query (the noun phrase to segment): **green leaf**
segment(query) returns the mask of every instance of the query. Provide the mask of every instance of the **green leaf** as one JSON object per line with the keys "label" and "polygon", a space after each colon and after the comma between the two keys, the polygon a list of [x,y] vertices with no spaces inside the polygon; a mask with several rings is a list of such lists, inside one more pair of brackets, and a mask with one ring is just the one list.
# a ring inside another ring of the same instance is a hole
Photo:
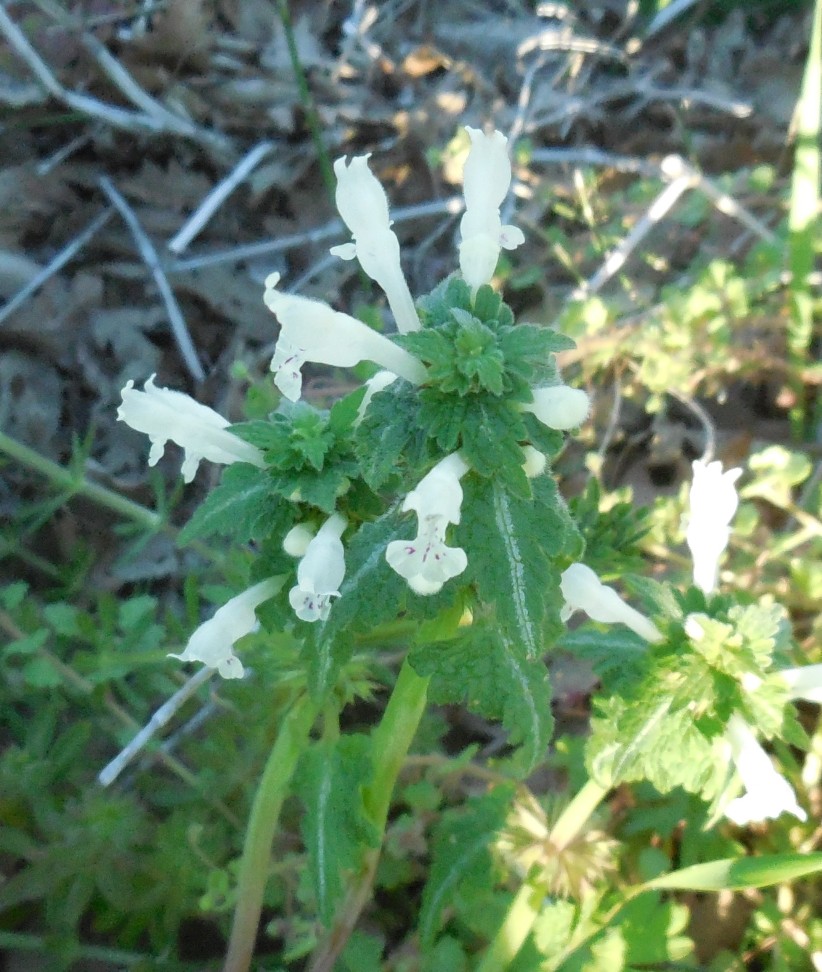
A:
{"label": "green leaf", "polygon": [[654,879],[643,885],[642,890],[655,889],[675,889],[713,892],[725,889],[737,890],[766,887],[795,880],[822,872],[822,852],[815,853],[762,855],[757,857],[731,858],[694,865]]}
{"label": "green leaf", "polygon": [[275,490],[268,472],[246,463],[235,463],[225,469],[221,482],[207,497],[179,534],[179,543],[186,544],[196,539],[214,535],[230,536],[239,543],[262,538],[291,520]]}
{"label": "green leaf", "polygon": [[376,827],[368,821],[363,804],[362,789],[372,775],[369,737],[358,734],[348,734],[333,741],[323,740],[316,743],[303,755],[295,781],[295,789],[304,806],[301,829],[308,856],[309,873],[321,920],[328,927],[346,890],[345,873],[359,866],[365,847],[378,845],[379,835]]}
{"label": "green leaf", "polygon": [[526,438],[525,426],[521,414],[505,401],[488,397],[478,398],[471,403],[470,411],[464,419],[461,431],[461,444],[465,459],[481,476],[493,476],[502,482],[508,490],[520,497],[530,498],[531,488],[522,467],[525,457],[518,443]]}
{"label": "green leaf", "polygon": [[385,389],[373,395],[362,419],[355,431],[355,450],[362,469],[362,476],[372,489],[379,490],[396,472],[404,457],[413,464],[414,458],[422,452],[426,436],[426,424],[419,418],[420,402],[415,388],[406,381],[397,380]]}
{"label": "green leaf", "polygon": [[565,628],[558,621],[562,600],[559,590],[559,574],[566,564],[553,562],[578,548],[573,524],[552,480],[543,475],[533,481],[534,497],[529,500],[513,495],[496,482],[466,476],[462,523],[458,526],[457,539],[468,555],[470,575],[483,601],[496,606],[496,617],[502,633],[528,658],[537,658],[551,646],[551,639]]}
{"label": "green leaf", "polygon": [[509,735],[509,743],[520,748],[517,754],[518,769],[525,775],[544,759],[553,730],[551,707],[551,690],[546,667],[541,660],[528,658],[519,644],[508,639],[498,631],[476,624],[451,641],[423,644],[412,649],[409,661],[420,675],[432,677],[429,699],[440,704],[462,703],[471,711],[493,720],[501,720]]}
{"label": "green leaf", "polygon": [[425,949],[431,948],[443,909],[453,897],[458,887],[464,883],[482,886],[490,884],[493,866],[490,846],[495,836],[504,824],[513,796],[513,787],[499,786],[486,795],[470,800],[464,808],[445,814],[437,828],[433,843],[432,858],[428,881],[424,889],[419,924],[420,938]]}

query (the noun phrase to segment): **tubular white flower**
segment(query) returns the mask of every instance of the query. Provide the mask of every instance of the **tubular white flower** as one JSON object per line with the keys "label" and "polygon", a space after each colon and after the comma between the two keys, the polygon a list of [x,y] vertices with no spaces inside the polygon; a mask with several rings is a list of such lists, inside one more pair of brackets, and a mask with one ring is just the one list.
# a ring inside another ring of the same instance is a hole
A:
{"label": "tubular white flower", "polygon": [[460,224],[461,242],[459,248],[460,267],[465,281],[474,289],[490,281],[495,270],[501,248],[513,249],[524,243],[524,236],[516,226],[502,226],[499,209],[509,189],[511,178],[511,167],[507,152],[507,139],[498,130],[488,135],[478,129],[466,127],[472,144],[464,167],[463,184],[466,209]]}
{"label": "tubular white flower", "polygon": [[349,165],[343,157],[335,161],[334,169],[337,179],[336,202],[339,213],[353,236],[353,242],[332,247],[329,252],[346,260],[356,257],[365,273],[379,284],[385,293],[401,334],[420,329],[420,324],[413,300],[401,267],[399,241],[392,230],[387,198],[384,189],[367,166],[369,155],[353,157]]}
{"label": "tubular white flower", "polygon": [[580,610],[584,612],[593,620],[605,623],[623,623],[646,641],[655,642],[663,640],[663,635],[653,623],[638,611],[623,601],[615,589],[602,583],[593,570],[581,563],[574,563],[565,570],[561,577],[560,589],[565,601],[559,617],[566,622],[574,612]]}
{"label": "tubular white flower", "polygon": [[739,826],[776,818],[786,811],[804,822],[807,818],[805,811],[799,806],[793,788],[775,769],[770,758],[758,741],[751,729],[741,716],[734,714],[729,721],[725,737],[730,753],[746,792],[730,802],[724,811],[726,817]]}
{"label": "tubular white flower", "polygon": [[693,478],[689,494],[690,512],[686,533],[686,541],[692,555],[694,584],[706,593],[711,593],[717,586],[719,561],[730,539],[730,524],[738,505],[738,498],[734,484],[742,473],[742,469],[736,468],[723,472],[721,462],[704,463],[701,459],[692,462]]}
{"label": "tubular white flower", "polygon": [[563,431],[578,427],[584,422],[590,412],[590,399],[585,391],[562,384],[532,389],[533,401],[522,405],[522,410],[533,413],[543,424],[550,428]]}
{"label": "tubular white flower", "polygon": [[459,480],[470,468],[458,453],[452,453],[437,464],[404,499],[403,511],[414,510],[419,518],[417,536],[411,541],[393,541],[386,547],[386,559],[390,567],[407,580],[411,589],[420,594],[427,595],[438,592],[446,581],[463,572],[467,565],[467,556],[462,548],[454,548],[446,546],[445,535],[448,525],[459,523],[463,493]]}
{"label": "tubular white flower", "polygon": [[233,652],[233,646],[236,641],[255,630],[258,624],[255,612],[257,606],[277,593],[283,585],[284,577],[273,577],[257,584],[231,599],[214,613],[211,618],[199,626],[191,636],[183,653],[169,655],[184,662],[199,661],[211,668],[215,668],[224,679],[241,678],[244,673],[243,665]]}
{"label": "tubular white flower", "polygon": [[298,618],[307,622],[323,621],[329,616],[332,597],[340,596],[339,588],[345,576],[344,550],[341,537],[348,523],[340,514],[334,513],[328,518],[308,545],[297,569],[297,584],[289,593],[289,601]]}
{"label": "tubular white flower", "polygon": [[230,423],[214,410],[197,402],[185,393],[154,386],[155,375],[151,375],[144,385],[143,391],[135,390],[133,381],[129,380],[121,392],[122,402],[117,411],[117,418],[136,430],[149,435],[151,446],[148,462],[153,467],[163,455],[167,441],[171,440],[184,449],[185,457],[181,470],[185,483],[191,482],[202,459],[222,464],[245,462],[264,467],[263,456],[259,449],[226,430]]}
{"label": "tubular white flower", "polygon": [[778,675],[788,686],[790,698],[795,699],[802,699],[822,705],[822,664],[816,664],[778,671]]}
{"label": "tubular white flower", "polygon": [[271,363],[275,384],[289,400],[298,401],[302,386],[301,366],[307,361],[322,364],[349,367],[368,359],[417,385],[423,381],[427,371],[418,359],[360,321],[346,314],[335,311],[324,303],[299,296],[283,293],[277,289],[281,274],[273,273],[266,280],[264,303],[280,320],[281,330]]}

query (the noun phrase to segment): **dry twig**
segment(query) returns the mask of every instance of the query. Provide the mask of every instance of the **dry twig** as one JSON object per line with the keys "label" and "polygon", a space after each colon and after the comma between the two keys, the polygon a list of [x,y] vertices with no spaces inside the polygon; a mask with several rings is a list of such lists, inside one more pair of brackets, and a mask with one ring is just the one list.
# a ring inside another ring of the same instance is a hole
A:
{"label": "dry twig", "polygon": [[107,177],[100,177],[99,185],[110,201],[119,212],[132,235],[141,256],[151,273],[165,304],[174,338],[184,362],[192,377],[199,382],[204,381],[205,373],[200,362],[181,311],[161,265],[155,248],[142,228],[136,215],[127,202]]}

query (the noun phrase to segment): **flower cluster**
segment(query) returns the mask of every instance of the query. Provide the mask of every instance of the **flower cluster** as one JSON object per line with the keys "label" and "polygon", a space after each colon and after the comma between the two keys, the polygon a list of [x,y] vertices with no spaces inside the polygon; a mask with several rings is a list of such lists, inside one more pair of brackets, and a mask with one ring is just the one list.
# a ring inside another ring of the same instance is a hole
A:
{"label": "flower cluster", "polygon": [[[270,367],[275,385],[290,403],[301,399],[305,363],[347,367],[370,361],[383,369],[368,381],[354,424],[361,424],[376,398],[397,387],[419,389],[419,421],[425,425],[427,394],[444,415],[462,416],[449,441],[430,429],[429,469],[417,467],[418,483],[406,494],[401,510],[417,514],[416,536],[389,542],[383,553],[388,566],[404,578],[415,594],[432,595],[465,570],[469,559],[461,547],[448,545],[447,533],[459,523],[463,493],[460,480],[471,472],[487,477],[508,464],[517,485],[542,472],[547,463],[538,439],[528,435],[526,419],[533,414],[549,430],[568,430],[586,420],[589,396],[560,382],[551,352],[568,346],[567,339],[534,325],[515,325],[513,315],[489,287],[502,248],[513,249],[525,240],[519,228],[503,224],[500,211],[513,177],[504,135],[467,128],[471,144],[464,170],[465,211],[460,224],[459,265],[460,300],[446,304],[446,327],[416,306],[401,268],[399,241],[392,228],[386,192],[369,169],[367,155],[335,162],[337,208],[352,237],[330,251],[343,260],[354,260],[384,290],[398,334],[382,335],[355,318],[321,302],[283,291],[278,272],[267,277],[263,300],[281,325]],[[282,468],[282,458],[271,455],[272,434],[248,442],[228,429],[228,421],[183,393],[154,387],[152,376],[141,393],[129,382],[123,390],[119,418],[151,438],[150,463],[156,463],[169,439],[185,449],[183,473],[188,483],[202,458],[221,463],[249,463],[275,475]],[[298,487],[281,494],[302,507],[296,515],[299,524],[284,537],[284,550],[299,560],[288,600],[298,620],[310,623],[326,620],[345,577],[344,535],[352,517],[345,500],[338,510],[319,504],[326,516],[317,530],[317,509]],[[248,630],[259,595],[269,589],[258,585],[227,604],[195,634],[181,659],[199,659],[231,678],[243,670],[231,651],[236,632]],[[485,448],[508,436],[503,462],[483,464]],[[495,418],[494,432],[475,430],[475,415]],[[334,506],[349,486],[340,479],[338,491],[324,494]],[[214,632],[222,632],[223,647],[217,650]],[[311,456],[317,469],[323,461],[319,454]],[[471,449],[462,439],[473,436]]]}
{"label": "flower cluster", "polygon": [[[736,769],[719,800],[721,810],[729,820],[739,825],[764,821],[788,813],[803,821],[807,819],[789,782],[780,775],[751,727],[740,714],[733,713],[716,748],[716,758],[719,765],[731,763]],[[687,541],[692,552],[694,585],[709,595],[715,590],[718,577],[718,564],[730,537],[730,523],[739,502],[734,485],[742,472],[741,468],[724,471],[720,462],[694,461],[694,475],[689,495],[690,502]],[[584,611],[594,620],[605,623],[623,623],[650,644],[665,638],[652,621],[623,601],[614,589],[603,584],[591,569],[580,563],[574,563],[562,575],[561,589],[565,602],[561,617],[566,621],[574,611]],[[774,676],[787,690],[788,699],[802,699],[822,703],[822,664],[779,671]],[[703,615],[691,614],[684,619],[684,630],[693,643],[704,639]],[[755,692],[763,681],[751,672],[741,683],[742,691]],[[742,796],[733,796],[742,788]]]}

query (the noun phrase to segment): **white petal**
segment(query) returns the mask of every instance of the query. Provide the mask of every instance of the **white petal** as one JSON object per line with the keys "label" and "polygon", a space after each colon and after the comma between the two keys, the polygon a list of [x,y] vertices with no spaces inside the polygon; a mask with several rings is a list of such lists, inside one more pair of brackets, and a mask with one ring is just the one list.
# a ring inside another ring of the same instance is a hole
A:
{"label": "white petal", "polygon": [[822,705],[822,663],[783,670],[778,673],[782,680],[786,682],[789,688],[791,698],[799,698]]}
{"label": "white petal", "polygon": [[122,402],[117,411],[117,418],[133,428],[148,435],[152,443],[148,463],[153,466],[163,454],[165,443],[170,440],[183,448],[186,454],[182,469],[184,481],[191,482],[202,458],[221,464],[246,462],[262,467],[264,463],[261,451],[227,430],[230,423],[215,411],[181,392],[155,387],[153,374],[145,383],[143,391],[136,390],[132,380],[121,390]]}
{"label": "white petal", "polygon": [[428,517],[440,517],[450,523],[459,523],[463,492],[459,480],[470,468],[457,451],[439,461],[406,497],[403,504],[403,511],[414,510],[420,519]]}
{"label": "white petal", "polygon": [[723,472],[721,462],[705,463],[699,459],[692,463],[693,477],[689,495],[690,512],[686,535],[686,541],[692,555],[694,584],[706,593],[711,593],[717,586],[720,559],[726,548],[730,538],[730,524],[738,505],[735,483],[743,471],[737,468]]}
{"label": "white petal", "polygon": [[467,556],[462,548],[447,546],[444,538],[447,522],[443,519],[427,518],[417,537],[410,541],[393,541],[386,547],[386,561],[400,576],[404,577],[415,592],[426,595],[438,592],[446,582],[464,571],[467,566]]}
{"label": "white petal", "polygon": [[341,216],[354,237],[354,243],[333,247],[330,252],[349,260],[355,253],[364,272],[379,284],[385,293],[400,332],[404,333],[420,329],[420,324],[416,309],[401,267],[399,241],[390,227],[388,201],[383,188],[367,166],[368,155],[353,158],[349,165],[343,158],[336,160],[334,170],[337,178],[336,203]]}
{"label": "white petal", "polygon": [[481,130],[468,127],[467,131],[472,143],[466,162],[463,175],[463,184],[466,209],[460,224],[461,242],[459,248],[460,269],[465,280],[474,290],[491,280],[496,267],[501,247],[512,249],[524,242],[524,235],[514,226],[502,226],[499,209],[509,189],[511,178],[511,167],[507,152],[507,139],[498,131],[486,136]]}
{"label": "white petal", "polygon": [[776,771],[770,758],[757,740],[751,729],[740,716],[734,714],[728,722],[727,735],[733,760],[746,791],[744,795],[732,801],[725,809],[725,815],[739,826],[776,818],[786,811],[803,821],[807,819],[806,813],[798,804],[794,790],[787,781]]}
{"label": "white petal", "polygon": [[590,410],[590,400],[585,391],[562,384],[532,389],[533,401],[522,406],[523,411],[532,412],[544,425],[557,430],[566,430],[578,427],[585,421]]}
{"label": "white petal", "polygon": [[364,360],[371,360],[413,383],[420,383],[427,375],[424,366],[413,356],[357,319],[333,309],[324,303],[295,295],[283,293],[277,289],[280,274],[273,274],[266,280],[265,303],[280,320],[281,330],[270,368],[276,373],[275,382],[287,397],[295,402],[299,397],[302,379],[300,369],[306,361],[350,368]]}
{"label": "white petal", "polygon": [[283,577],[274,577],[259,583],[231,599],[214,613],[211,618],[199,626],[191,636],[183,653],[169,655],[182,661],[199,661],[212,668],[216,668],[223,678],[242,678],[243,666],[233,653],[233,644],[245,635],[256,629],[258,623],[255,612],[257,606],[277,593],[283,585]]}
{"label": "white petal", "polygon": [[603,584],[593,570],[581,563],[573,563],[562,574],[560,588],[565,601],[564,611],[567,617],[576,610],[584,611],[591,619],[603,623],[623,623],[641,637],[650,642],[657,642],[663,640],[663,635],[653,623],[638,611],[623,601],[615,589]]}
{"label": "white petal", "polygon": [[299,619],[310,622],[327,619],[331,606],[331,598],[341,595],[339,590],[345,575],[344,548],[340,538],[347,525],[345,518],[335,513],[329,517],[308,545],[297,569],[297,585],[289,592],[289,600]]}

